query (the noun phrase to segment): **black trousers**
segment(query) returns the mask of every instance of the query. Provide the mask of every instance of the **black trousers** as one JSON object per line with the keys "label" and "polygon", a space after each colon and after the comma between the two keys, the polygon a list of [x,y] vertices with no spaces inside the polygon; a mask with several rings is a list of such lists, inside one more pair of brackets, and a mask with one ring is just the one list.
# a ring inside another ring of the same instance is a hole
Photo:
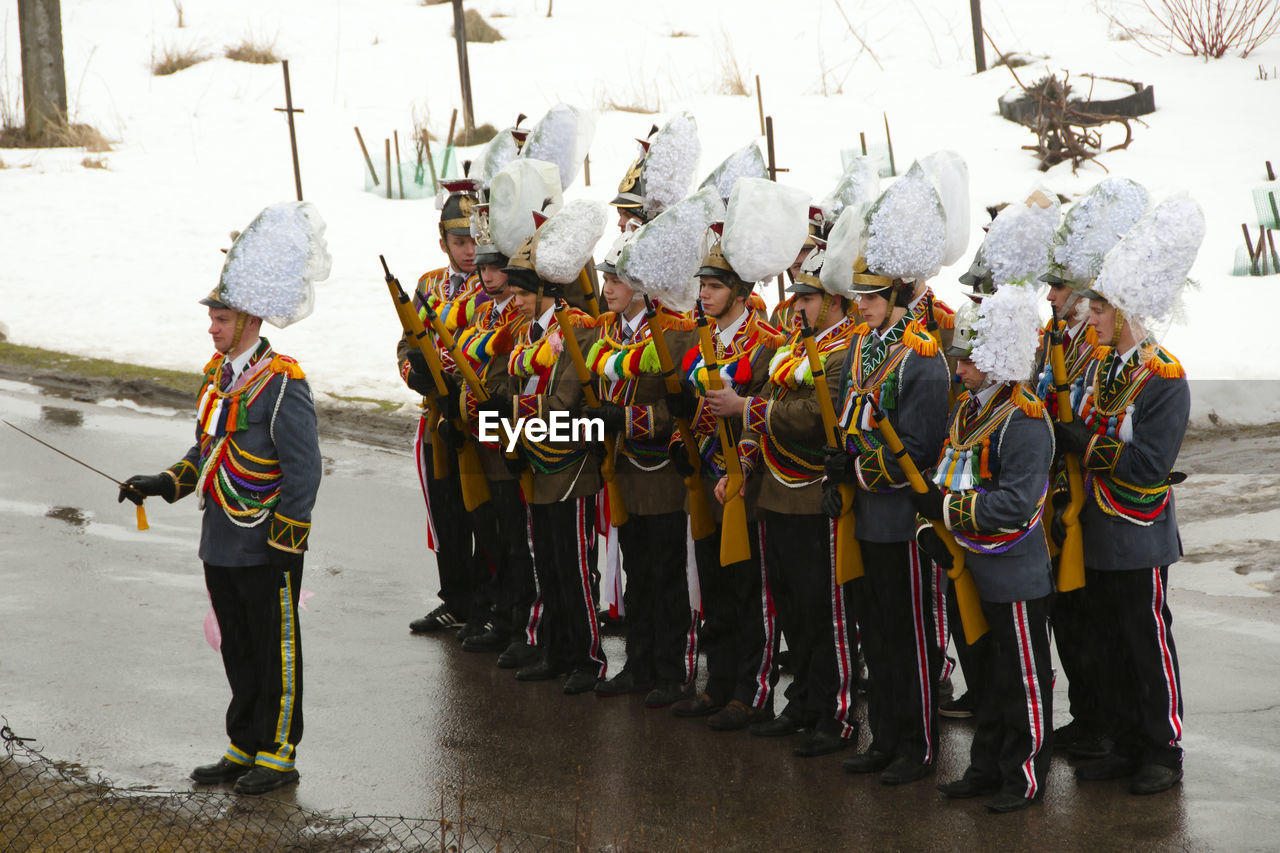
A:
{"label": "black trousers", "polygon": [[626,576],[624,603],[626,614],[626,668],[639,680],[684,683],[693,675],[688,661],[692,653],[692,614],[689,604],[687,577],[686,513],[680,511],[658,515],[630,514],[626,523],[617,531]]}
{"label": "black trousers", "polygon": [[870,682],[868,716],[872,737],[871,749],[927,765],[935,760],[937,719],[934,689],[941,667],[941,654],[934,636],[935,609],[931,595],[933,566],[913,542],[883,543],[860,541],[865,569],[865,577],[851,582]]}
{"label": "black trousers", "polygon": [[1043,795],[1052,752],[1052,708],[1053,676],[1048,629],[1049,596],[1031,601],[1004,603],[980,602],[990,630],[973,647],[976,667],[965,675],[977,682],[976,726],[970,750],[970,768],[988,781],[999,782],[1002,790],[1029,799]]}
{"label": "black trousers", "polygon": [[239,764],[256,764],[283,771],[292,769],[303,730],[302,696],[303,692],[302,650],[297,608],[302,568],[284,572],[266,566],[224,567],[204,563],[206,584],[221,633],[221,654],[232,695],[226,714],[226,730],[230,741],[225,757]]}
{"label": "black trousers", "polygon": [[706,692],[718,705],[736,699],[753,708],[771,708],[778,671],[773,651],[777,644],[775,611],[761,563],[758,525],[748,524],[751,559],[726,566],[720,565],[720,537],[723,529],[718,525],[715,534],[694,542],[695,556],[702,596],[703,625],[700,644],[705,652],[708,674]]}
{"label": "black trousers", "polygon": [[856,692],[855,657],[852,620],[847,618],[843,590],[836,585],[834,558],[834,522],[824,515],[793,515],[761,510],[763,556],[768,584],[777,613],[777,619],[790,651],[790,665],[794,678],[784,694],[787,701],[783,713],[800,724],[847,738],[855,735],[854,699]]}
{"label": "black trousers", "polygon": [[1102,689],[1098,682],[1099,671],[1098,662],[1102,656],[1097,636],[1090,623],[1092,589],[1087,585],[1079,589],[1054,595],[1051,613],[1053,637],[1064,674],[1068,681],[1069,713],[1078,727],[1089,733],[1100,734],[1107,728],[1101,705]]}
{"label": "black trousers", "polygon": [[435,479],[431,445],[421,442],[418,447],[420,476],[427,500],[431,533],[438,545],[435,555],[439,576],[439,596],[456,619],[465,620],[469,617],[476,586],[485,582],[489,574],[487,561],[475,546],[472,520],[464,505],[456,462],[456,455],[452,454],[450,474],[440,479]]}
{"label": "black trousers", "polygon": [[968,643],[964,632],[954,585],[948,578],[945,585],[946,610],[948,631],[951,637],[956,657],[965,680],[966,691],[977,702],[980,697],[979,684],[981,680],[981,663],[974,646]]}
{"label": "black trousers", "polygon": [[[477,548],[489,570],[489,576],[475,586],[472,601],[472,610],[479,608],[488,613],[496,632],[509,635],[528,629],[530,614],[537,600],[532,553],[529,540],[528,514],[523,502],[518,481],[489,481],[491,499],[474,510],[471,514]],[[528,644],[536,644],[535,640],[526,638]]]}
{"label": "black trousers", "polygon": [[594,671],[598,677],[605,677],[607,661],[600,639],[595,600],[590,579],[590,567],[596,561],[596,537],[594,527],[595,497],[591,496],[547,504],[529,505],[531,535],[536,579],[545,610],[544,638],[549,660],[563,666]]}
{"label": "black trousers", "polygon": [[1115,742],[1114,752],[1146,762],[1180,769],[1182,760],[1183,706],[1179,668],[1172,630],[1172,617],[1167,598],[1168,566],[1140,570],[1104,571],[1085,568],[1091,621],[1101,647],[1108,652],[1098,659],[1098,674],[1106,731]]}

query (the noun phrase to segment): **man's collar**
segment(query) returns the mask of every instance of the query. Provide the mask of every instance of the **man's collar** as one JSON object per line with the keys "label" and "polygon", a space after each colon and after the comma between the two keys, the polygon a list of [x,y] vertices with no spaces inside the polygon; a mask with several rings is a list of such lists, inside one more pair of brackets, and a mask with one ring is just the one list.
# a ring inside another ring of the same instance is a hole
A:
{"label": "man's collar", "polygon": [[510,303],[513,297],[513,296],[509,291],[505,297],[500,303],[496,300],[492,300],[494,305],[494,310],[500,315]]}
{"label": "man's collar", "polygon": [[742,311],[738,318],[727,327],[719,330],[719,335],[722,342],[726,345],[732,342],[737,333],[746,321],[750,313],[749,309]]}
{"label": "man's collar", "polygon": [[995,395],[1002,389],[1011,383],[1007,382],[992,382],[972,394],[977,400],[980,406],[986,406]]}
{"label": "man's collar", "polygon": [[552,304],[537,320],[539,326],[543,331],[544,336],[554,317],[555,310]]}
{"label": "man's collar", "polygon": [[258,337],[253,340],[250,346],[238,355],[230,359],[230,363],[232,367],[232,377],[238,377],[243,373],[249,362],[259,349],[262,343],[262,339]]}

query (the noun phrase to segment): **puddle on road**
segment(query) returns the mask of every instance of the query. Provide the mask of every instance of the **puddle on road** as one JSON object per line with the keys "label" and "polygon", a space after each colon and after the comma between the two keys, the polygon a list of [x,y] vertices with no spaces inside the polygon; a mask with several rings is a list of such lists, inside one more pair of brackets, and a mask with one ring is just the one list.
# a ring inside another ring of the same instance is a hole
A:
{"label": "puddle on road", "polygon": [[81,410],[54,406],[41,405],[40,420],[44,423],[67,427],[81,427],[84,423],[84,414]]}
{"label": "puddle on road", "polygon": [[74,527],[83,528],[87,526],[92,518],[91,514],[75,507],[55,506],[45,512],[45,517],[51,518],[63,521]]}

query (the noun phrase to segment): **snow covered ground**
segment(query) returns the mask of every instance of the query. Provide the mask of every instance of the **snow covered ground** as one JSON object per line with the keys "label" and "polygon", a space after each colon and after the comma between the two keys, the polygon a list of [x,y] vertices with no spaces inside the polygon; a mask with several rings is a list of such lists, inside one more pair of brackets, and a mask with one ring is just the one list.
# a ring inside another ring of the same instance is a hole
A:
{"label": "snow covered ground", "polygon": [[[363,190],[364,166],[351,126],[359,125],[381,173],[382,140],[398,129],[406,161],[415,110],[441,138],[459,98],[450,6],[393,0],[62,0],[66,72],[73,119],[94,124],[115,142],[102,170],[83,167],[83,150],[0,151],[0,319],[14,342],[176,369],[199,369],[211,352],[199,299],[216,283],[229,230],[243,228],[265,204],[293,198],[293,182],[279,68],[222,59],[222,49],[251,35],[271,40],[290,63],[304,193],[325,215],[334,265],[312,318],[270,336],[278,348],[301,359],[318,393],[413,401],[394,370],[393,349],[399,329],[380,276],[379,252],[406,284],[441,261],[430,200],[389,201]],[[559,100],[598,111],[589,188],[580,179],[565,195],[608,200],[648,126],[681,109],[697,116],[703,149],[699,179],[732,151],[760,136],[753,79],[760,74],[766,111],[774,116],[781,179],[822,198],[841,173],[839,149],[857,147],[859,130],[880,144],[887,111],[900,172],[916,157],[944,147],[959,151],[970,165],[973,233],[968,254],[934,281],[953,303],[990,204],[1022,197],[1037,183],[1074,198],[1107,174],[1099,165],[1037,171],[1028,130],[999,118],[995,100],[1014,84],[1005,67],[974,75],[967,4],[947,0],[822,0],[785,6],[766,0],[645,0],[558,0],[549,19],[546,0],[468,1],[505,35],[503,43],[470,45],[476,121],[508,126],[521,111],[536,119]],[[1111,33],[1104,10],[1137,15],[1135,7],[1115,0],[986,0],[983,21],[1000,49],[1045,57],[1050,70],[1130,78],[1154,84],[1157,107],[1128,148],[1102,157],[1109,172],[1141,181],[1157,200],[1185,189],[1205,208],[1209,231],[1192,274],[1201,288],[1188,296],[1186,322],[1163,337],[1194,381],[1194,415],[1238,422],[1280,421],[1280,367],[1269,356],[1269,326],[1246,334],[1233,320],[1265,313],[1278,279],[1230,276],[1242,222],[1256,223],[1250,190],[1265,180],[1264,160],[1280,161],[1279,81],[1258,72],[1280,63],[1280,39],[1248,57],[1211,61],[1154,53]],[[12,106],[20,89],[16,14],[10,6],[0,18],[5,70],[0,92]],[[216,57],[168,77],[152,77],[149,58],[170,45],[191,44]],[[735,63],[751,95],[722,95],[726,64]],[[657,107],[654,116],[607,110],[609,104]],[[1041,76],[1034,68],[1020,68],[1024,83]],[[1104,131],[1108,145],[1122,141],[1123,132]],[[852,35],[841,9],[867,46]]]}

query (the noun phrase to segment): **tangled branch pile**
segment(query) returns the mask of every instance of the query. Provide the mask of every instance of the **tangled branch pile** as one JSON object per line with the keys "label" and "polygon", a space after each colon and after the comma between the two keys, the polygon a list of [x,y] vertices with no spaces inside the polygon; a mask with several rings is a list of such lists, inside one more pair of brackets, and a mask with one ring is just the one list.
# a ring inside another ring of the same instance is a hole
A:
{"label": "tangled branch pile", "polygon": [[[1024,150],[1034,151],[1040,162],[1040,171],[1046,171],[1058,163],[1070,160],[1074,172],[1084,162],[1096,159],[1100,153],[1128,148],[1133,138],[1132,121],[1141,121],[1128,116],[1090,112],[1087,99],[1082,101],[1071,98],[1072,87],[1069,82],[1069,74],[1065,73],[1060,81],[1056,75],[1050,74],[1028,87],[1018,81],[1019,85],[1038,108],[1027,124],[1037,136],[1036,144],[1023,146]],[[1112,123],[1124,126],[1125,140],[1104,149],[1101,128]]]}

